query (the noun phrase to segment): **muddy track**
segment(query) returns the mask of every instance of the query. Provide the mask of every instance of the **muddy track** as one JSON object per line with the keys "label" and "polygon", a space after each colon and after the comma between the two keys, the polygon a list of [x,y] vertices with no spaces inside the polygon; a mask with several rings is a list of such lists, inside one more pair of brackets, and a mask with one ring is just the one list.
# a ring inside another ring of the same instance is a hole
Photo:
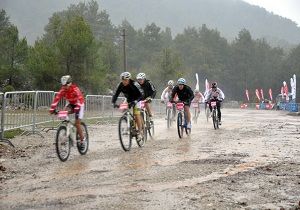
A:
{"label": "muddy track", "polygon": [[54,131],[45,134],[44,140],[35,135],[29,136],[20,136],[12,140],[17,148],[13,150],[1,145],[0,174],[1,182],[0,209],[281,209],[300,209],[300,117],[287,116],[285,112],[223,109],[223,124],[219,130],[214,130],[211,122],[207,123],[202,112],[197,125],[193,125],[192,136],[178,139],[176,128],[167,129],[165,119],[155,119],[156,129],[156,135],[154,139],[149,139],[144,148],[139,148],[134,141],[131,152],[123,152],[119,143],[116,124],[100,125],[89,125],[90,149],[86,156],[80,156],[74,146],[69,160],[64,163],[60,162],[56,156],[54,148]]}

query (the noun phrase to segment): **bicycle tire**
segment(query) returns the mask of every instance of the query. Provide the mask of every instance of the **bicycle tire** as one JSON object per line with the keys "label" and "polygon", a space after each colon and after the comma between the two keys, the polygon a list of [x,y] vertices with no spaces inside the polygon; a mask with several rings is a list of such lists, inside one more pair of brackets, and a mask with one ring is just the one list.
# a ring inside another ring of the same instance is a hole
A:
{"label": "bicycle tire", "polygon": [[147,129],[150,137],[153,138],[155,134],[154,123],[155,122],[147,120]]}
{"label": "bicycle tire", "polygon": [[87,153],[89,146],[89,136],[86,124],[83,122],[81,122],[81,126],[83,134],[85,139],[84,144],[85,144],[84,149],[81,148],[79,135],[77,132],[77,147],[78,151],[81,155],[85,155]]}
{"label": "bicycle tire", "polygon": [[180,138],[184,137],[183,136],[183,132],[182,117],[182,113],[179,112],[177,118],[177,127],[179,139]]}
{"label": "bicycle tire", "polygon": [[[126,116],[122,116],[119,121],[118,129],[119,131],[119,138],[121,146],[124,151],[129,151],[131,148],[132,142],[132,138],[131,129],[127,122],[128,120]],[[128,144],[125,144],[126,141],[128,141]],[[124,126],[124,127],[122,126],[123,124]],[[125,131],[123,130],[126,129]],[[124,133],[124,137],[123,135]]]}
{"label": "bicycle tire", "polygon": [[[56,152],[59,159],[63,162],[65,162],[68,158],[70,154],[71,146],[71,141],[70,136],[67,136],[67,127],[65,125],[61,125],[57,130],[55,145],[56,145]],[[61,148],[61,147],[64,143],[66,145],[65,152],[67,154],[63,155],[63,152]],[[63,135],[62,137],[60,136]]]}
{"label": "bicycle tire", "polygon": [[209,107],[207,107],[206,110],[205,114],[206,114],[207,123],[209,120],[209,113],[210,115]]}
{"label": "bicycle tire", "polygon": [[194,118],[194,124],[197,124],[198,114],[198,109],[197,108],[193,109],[195,110],[193,120]]}
{"label": "bicycle tire", "polygon": [[213,121],[214,130],[215,129],[217,129],[217,122],[216,115],[216,111],[214,108],[213,112],[213,116],[212,117],[213,119],[212,118]]}

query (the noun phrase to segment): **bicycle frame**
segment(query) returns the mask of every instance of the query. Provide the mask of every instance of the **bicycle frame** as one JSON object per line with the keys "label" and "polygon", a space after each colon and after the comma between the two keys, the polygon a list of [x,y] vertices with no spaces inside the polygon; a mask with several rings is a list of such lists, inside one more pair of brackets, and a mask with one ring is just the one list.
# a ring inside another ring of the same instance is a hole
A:
{"label": "bicycle frame", "polygon": [[67,134],[66,132],[67,137],[70,137],[72,139],[73,143],[73,145],[76,140],[76,135],[77,129],[74,123],[70,121],[68,114],[70,113],[67,111],[59,111],[58,114],[58,119],[62,120],[62,122],[58,125],[60,125],[64,124],[66,128],[66,130]]}

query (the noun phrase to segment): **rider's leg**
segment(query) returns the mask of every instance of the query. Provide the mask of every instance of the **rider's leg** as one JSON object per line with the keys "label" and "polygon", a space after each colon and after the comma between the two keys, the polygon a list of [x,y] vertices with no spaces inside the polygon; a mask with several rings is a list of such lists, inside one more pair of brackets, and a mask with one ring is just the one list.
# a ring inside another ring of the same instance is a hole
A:
{"label": "rider's leg", "polygon": [[145,103],[145,106],[147,111],[149,115],[149,117],[152,117],[152,113],[150,105],[150,103]]}
{"label": "rider's leg", "polygon": [[134,118],[138,127],[139,133],[142,134],[143,134],[143,129],[142,129],[143,127],[141,114],[139,109],[135,106],[133,108]]}
{"label": "rider's leg", "polygon": [[190,107],[188,105],[185,105],[184,108],[185,112],[187,115],[187,122],[189,126],[191,122],[191,118]]}
{"label": "rider's leg", "polygon": [[217,104],[218,118],[220,122],[221,120],[221,102],[218,101]]}
{"label": "rider's leg", "polygon": [[[75,125],[80,138],[81,142],[85,139],[84,138],[83,132],[81,126],[81,119],[83,119],[84,111],[84,106],[81,106],[79,112],[76,112],[75,115]],[[73,109],[72,111],[74,111]]]}

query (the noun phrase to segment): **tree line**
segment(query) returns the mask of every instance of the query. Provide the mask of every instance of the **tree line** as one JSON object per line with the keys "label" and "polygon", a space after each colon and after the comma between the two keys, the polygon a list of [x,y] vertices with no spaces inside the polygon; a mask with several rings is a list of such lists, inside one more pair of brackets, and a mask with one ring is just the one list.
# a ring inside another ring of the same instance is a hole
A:
{"label": "tree line", "polygon": [[288,81],[293,74],[300,75],[300,44],[287,53],[281,48],[273,48],[263,39],[253,39],[248,29],[242,29],[234,40],[230,42],[221,36],[217,29],[211,29],[204,23],[200,28],[188,27],[182,33],[172,37],[171,29],[167,27],[163,29],[159,27],[154,23],[148,24],[144,28],[136,29],[126,20],[117,26],[111,23],[109,15],[105,10],[101,10],[97,2],[92,0],[88,2],[70,6],[67,10],[54,13],[45,27],[45,33],[35,41],[33,46],[28,45],[26,38],[20,38],[17,27],[11,23],[5,11],[1,10],[0,17],[0,91],[21,90],[57,90],[60,86],[59,82],[61,75],[70,74],[78,85],[83,89],[86,94],[107,94],[114,90],[119,81],[119,75],[123,70],[123,42],[121,34],[124,28],[126,33],[127,70],[134,75],[140,72],[145,72],[150,79],[156,84],[158,90],[162,90],[169,78],[175,80],[179,77],[185,77],[192,88],[196,85],[195,73],[199,73],[200,83],[200,90],[204,91],[204,79],[206,78],[210,81],[217,81],[229,99],[236,100],[245,100],[244,90],[248,89],[254,93],[255,88],[272,89],[274,93],[279,93],[283,80]]}

